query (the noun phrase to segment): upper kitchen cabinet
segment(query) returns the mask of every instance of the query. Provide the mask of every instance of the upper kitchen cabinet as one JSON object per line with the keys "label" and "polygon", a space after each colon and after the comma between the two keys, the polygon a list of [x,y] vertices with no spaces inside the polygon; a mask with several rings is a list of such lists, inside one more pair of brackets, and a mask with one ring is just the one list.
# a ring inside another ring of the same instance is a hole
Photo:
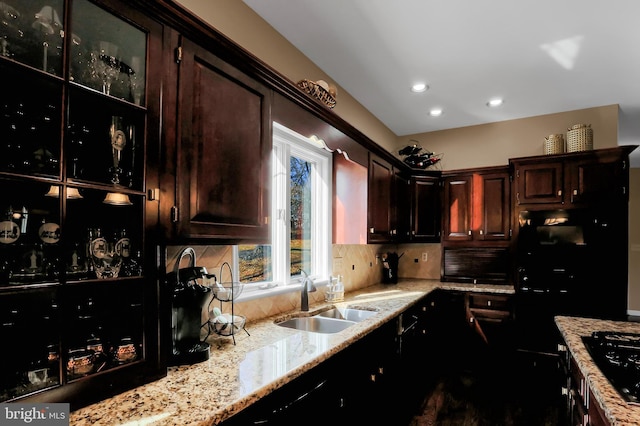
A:
{"label": "upper kitchen cabinet", "polygon": [[444,194],[443,241],[497,241],[508,240],[510,236],[511,217],[510,210],[510,176],[507,166],[447,172],[443,174]]}
{"label": "upper kitchen cabinet", "polygon": [[394,169],[394,190],[392,194],[392,214],[395,240],[398,242],[408,242],[411,238],[412,220],[412,183],[411,178],[407,172],[399,169]]}
{"label": "upper kitchen cabinet", "polygon": [[175,49],[176,55],[168,66],[165,120],[165,176],[161,185],[161,220],[170,239],[203,242],[249,242],[264,243],[269,241],[271,122],[270,112],[271,90],[216,56],[209,50],[174,32],[164,41]]}
{"label": "upper kitchen cabinet", "polygon": [[394,172],[393,167],[390,163],[371,153],[369,161],[368,180],[368,243],[374,243],[387,242],[393,240],[392,216],[393,214],[391,201],[394,178]]}
{"label": "upper kitchen cabinet", "polygon": [[413,242],[439,242],[441,231],[441,187],[439,178],[430,176],[413,176],[411,179],[411,198],[412,202],[411,227],[411,233],[410,240]]}
{"label": "upper kitchen cabinet", "polygon": [[514,202],[516,206],[556,205],[554,207],[586,207],[598,203],[625,201],[628,197],[628,156],[635,146],[621,146],[621,147],[566,154],[511,159],[510,163],[513,169],[515,178],[514,191]]}
{"label": "upper kitchen cabinet", "polygon": [[467,174],[455,175],[443,174],[443,181],[444,191],[443,239],[450,241],[468,241],[472,239],[471,218],[472,198],[472,176]]}
{"label": "upper kitchen cabinet", "polygon": [[401,170],[396,168],[389,162],[370,152],[369,159],[368,182],[368,243],[406,242],[409,238],[410,228],[410,209],[411,203],[410,178]]}

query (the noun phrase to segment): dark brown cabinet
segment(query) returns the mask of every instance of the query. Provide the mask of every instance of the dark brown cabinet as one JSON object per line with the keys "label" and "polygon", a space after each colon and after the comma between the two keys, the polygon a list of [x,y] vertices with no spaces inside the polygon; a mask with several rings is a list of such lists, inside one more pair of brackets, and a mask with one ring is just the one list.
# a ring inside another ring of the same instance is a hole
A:
{"label": "dark brown cabinet", "polygon": [[168,144],[175,146],[167,148],[167,171],[175,164],[175,171],[163,183],[162,192],[171,195],[162,200],[161,219],[165,224],[171,239],[195,241],[267,242],[269,238],[270,220],[270,185],[271,119],[270,114],[271,92],[268,88],[217,57],[208,50],[185,38],[177,36],[176,48],[181,54],[173,65],[177,70],[177,77],[168,84],[178,85],[175,93],[176,103],[169,101],[172,110],[166,113],[176,117],[174,123],[167,119],[167,132]]}
{"label": "dark brown cabinet", "polygon": [[392,190],[394,183],[394,173],[393,166],[389,163],[378,157],[370,153],[368,176],[368,242],[372,243],[387,242],[393,239],[392,218],[393,214],[391,201],[392,199]]}
{"label": "dark brown cabinet", "polygon": [[463,175],[445,176],[443,180],[444,194],[443,239],[449,241],[467,241],[472,240],[472,180],[472,176],[464,173]]}
{"label": "dark brown cabinet", "polygon": [[410,232],[410,214],[411,200],[410,179],[404,171],[395,167],[390,163],[370,152],[369,162],[368,179],[368,243],[402,242],[408,241]]}
{"label": "dark brown cabinet", "polygon": [[441,202],[439,181],[439,176],[413,176],[405,169],[398,167],[371,153],[369,162],[368,181],[368,243],[377,243],[438,242],[440,237],[440,216]]}
{"label": "dark brown cabinet", "polygon": [[394,179],[393,181],[395,189],[392,195],[392,222],[394,230],[394,236],[396,241],[401,242],[405,242],[409,241],[411,237],[412,217],[411,213],[412,205],[412,195],[411,179],[406,172],[396,169],[394,172]]}
{"label": "dark brown cabinet", "polygon": [[550,205],[580,207],[590,206],[594,203],[625,201],[628,196],[628,156],[634,147],[614,148],[559,155],[528,157],[509,160],[515,175],[514,192],[514,201],[516,205]]}
{"label": "dark brown cabinet", "polygon": [[468,293],[466,296],[466,315],[469,325],[486,344],[496,347],[506,348],[510,348],[512,343],[513,321],[513,299],[511,295],[507,294],[475,293]]}
{"label": "dark brown cabinet", "polygon": [[508,166],[471,169],[443,173],[443,197],[444,203],[442,223],[443,234],[442,239],[443,249],[441,278],[446,281],[507,283],[510,276],[510,264],[508,248],[511,235],[510,180]]}
{"label": "dark brown cabinet", "polygon": [[155,162],[156,151],[150,141],[159,140],[160,114],[160,71],[162,26],[128,2],[109,0],[9,1],[2,6],[14,11],[13,31],[2,36],[6,52],[0,58],[0,72],[9,82],[3,95],[0,128],[1,141],[0,186],[3,196],[0,230],[0,340],[11,343],[0,369],[0,401],[68,402],[73,409],[166,375],[166,366],[159,350],[160,316],[158,307],[161,302],[155,242],[149,237],[157,223],[157,205],[148,199],[146,188],[155,184],[156,177],[146,166]]}
{"label": "dark brown cabinet", "polygon": [[605,415],[597,400],[593,395],[588,382],[579,367],[575,359],[569,351],[564,341],[557,345],[558,351],[559,367],[565,379],[562,386],[561,393],[564,397],[567,420],[567,424],[574,426],[582,425],[605,426],[610,424]]}
{"label": "dark brown cabinet", "polygon": [[440,241],[441,226],[441,191],[440,180],[438,177],[422,176],[413,176],[411,179],[411,201],[412,199],[411,230],[410,241],[415,242],[436,242]]}
{"label": "dark brown cabinet", "polygon": [[472,169],[443,174],[444,196],[443,241],[479,241],[506,240],[510,238],[511,221],[510,198],[510,177],[507,167],[495,168]]}

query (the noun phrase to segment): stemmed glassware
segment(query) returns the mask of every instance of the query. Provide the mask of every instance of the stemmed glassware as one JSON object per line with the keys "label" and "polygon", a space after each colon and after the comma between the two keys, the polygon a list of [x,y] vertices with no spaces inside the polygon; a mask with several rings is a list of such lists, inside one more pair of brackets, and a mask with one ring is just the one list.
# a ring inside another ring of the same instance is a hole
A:
{"label": "stemmed glassware", "polygon": [[42,69],[47,72],[48,66],[49,44],[49,38],[57,33],[61,35],[62,27],[62,23],[58,14],[57,11],[50,6],[44,6],[39,12],[35,14],[35,20],[32,24],[32,28],[36,30],[42,37],[43,54]]}
{"label": "stemmed glassware", "polygon": [[117,78],[120,73],[120,62],[117,58],[118,46],[112,43],[104,41],[100,41],[98,50],[90,53],[90,64],[92,68],[92,72],[95,77],[101,81],[102,85],[102,92],[110,95],[112,82]]}

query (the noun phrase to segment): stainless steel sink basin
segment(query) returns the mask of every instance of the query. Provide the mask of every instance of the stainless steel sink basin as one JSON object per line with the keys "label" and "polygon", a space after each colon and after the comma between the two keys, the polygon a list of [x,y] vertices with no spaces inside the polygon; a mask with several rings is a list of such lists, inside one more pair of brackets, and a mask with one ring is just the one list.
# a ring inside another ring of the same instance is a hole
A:
{"label": "stainless steel sink basin", "polygon": [[328,333],[326,334],[336,333],[345,329],[355,324],[357,322],[340,319],[325,317],[314,316],[310,317],[302,317],[292,318],[275,324],[284,327],[300,330],[318,333]]}
{"label": "stainless steel sink basin", "polygon": [[333,308],[326,311],[320,313],[315,316],[320,317],[324,317],[333,318],[357,322],[359,322],[371,317],[377,314],[377,311],[372,311],[359,309],[349,308]]}

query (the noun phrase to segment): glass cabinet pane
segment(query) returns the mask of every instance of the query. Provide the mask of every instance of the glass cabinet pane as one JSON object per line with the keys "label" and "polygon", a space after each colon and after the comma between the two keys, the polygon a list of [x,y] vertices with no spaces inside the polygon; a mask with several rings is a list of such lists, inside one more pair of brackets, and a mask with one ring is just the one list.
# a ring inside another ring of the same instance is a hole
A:
{"label": "glass cabinet pane", "polygon": [[86,279],[103,279],[141,276],[143,272],[143,196],[96,190],[79,189],[82,199],[71,201],[67,199],[67,212],[65,224],[69,229],[65,242],[67,257],[67,280]]}
{"label": "glass cabinet pane", "polygon": [[0,311],[0,338],[6,345],[3,351],[3,361],[0,365],[0,402],[30,394],[43,389],[59,385],[61,381],[60,366],[60,337],[58,332],[60,319],[58,298],[55,289],[26,291],[18,294],[3,295]]}
{"label": "glass cabinet pane", "polygon": [[23,182],[19,183],[11,180],[0,180],[0,185],[3,195],[3,200],[0,206],[0,288],[8,285],[38,283],[47,281],[56,282],[61,278],[60,240],[62,235],[60,224],[60,204],[59,195],[62,189],[58,186],[41,183]]}
{"label": "glass cabinet pane", "polygon": [[105,98],[98,98],[94,95],[81,90],[71,90],[69,102],[69,123],[66,146],[66,154],[67,162],[66,175],[69,179],[87,181],[141,190],[143,189],[144,154],[143,148],[144,124],[144,115],[142,111]]}
{"label": "glass cabinet pane", "polygon": [[62,337],[67,344],[68,349],[62,356],[64,362],[67,381],[77,380],[143,359],[143,302],[141,281],[134,282],[110,282],[103,286],[92,287],[76,286],[66,289],[64,299],[69,323],[62,327],[68,334]]}
{"label": "glass cabinet pane", "polygon": [[[64,40],[64,15],[63,0],[5,0],[0,3],[0,55],[55,75],[62,76],[62,63]],[[73,36],[74,43],[77,37]]]}
{"label": "glass cabinet pane", "polygon": [[[60,150],[62,111],[61,105],[62,87],[61,83],[52,79],[34,79],[32,74],[18,71],[6,64],[0,64],[0,72],[5,82],[0,99],[0,171],[23,174],[35,174],[59,177],[60,169]],[[31,95],[37,92],[37,96]]]}
{"label": "glass cabinet pane", "polygon": [[140,105],[144,105],[144,97],[146,66],[146,36],[144,32],[85,0],[73,2],[71,20],[72,31],[81,42],[72,43],[70,79],[79,84],[128,101]]}

